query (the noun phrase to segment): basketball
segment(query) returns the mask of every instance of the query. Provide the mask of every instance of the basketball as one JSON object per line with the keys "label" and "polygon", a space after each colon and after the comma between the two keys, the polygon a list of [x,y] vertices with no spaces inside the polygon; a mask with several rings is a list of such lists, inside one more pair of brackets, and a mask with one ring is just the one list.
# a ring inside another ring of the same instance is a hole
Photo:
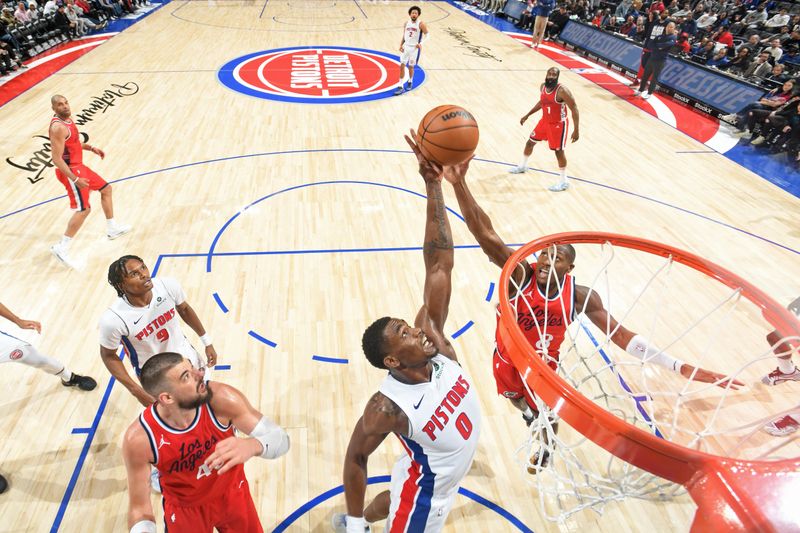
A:
{"label": "basketball", "polygon": [[418,127],[418,143],[423,155],[428,159],[446,166],[460,163],[471,157],[477,146],[479,138],[479,131],[477,123],[473,115],[462,107],[455,105],[443,105],[434,108],[425,115]]}

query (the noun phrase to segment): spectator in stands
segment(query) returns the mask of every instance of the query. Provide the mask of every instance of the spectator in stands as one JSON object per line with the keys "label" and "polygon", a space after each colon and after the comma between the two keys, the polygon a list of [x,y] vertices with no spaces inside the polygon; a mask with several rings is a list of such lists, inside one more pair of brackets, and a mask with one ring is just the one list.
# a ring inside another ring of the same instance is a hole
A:
{"label": "spectator in stands", "polygon": [[692,39],[697,33],[697,26],[694,20],[692,13],[688,13],[683,19],[680,23],[680,29],[681,33],[687,33]]}
{"label": "spectator in stands", "polygon": [[63,5],[59,5],[54,16],[54,23],[57,28],[69,36],[70,40],[76,36],[77,29],[77,25],[71,22],[67,16],[65,6]]}
{"label": "spectator in stands", "polygon": [[716,21],[717,17],[716,13],[706,10],[704,14],[697,19],[697,28],[699,32],[710,32],[711,28]]}
{"label": "spectator in stands", "polygon": [[71,21],[74,17],[80,34],[84,34],[90,30],[98,30],[104,28],[105,25],[84,16],[83,10],[76,6],[73,2],[73,0],[67,0],[67,14]]}
{"label": "spectator in stands", "polygon": [[750,53],[750,49],[743,46],[740,46],[734,58],[723,67],[717,67],[726,70],[733,75],[742,76],[749,66],[751,62]]}
{"label": "spectator in stands", "polygon": [[614,16],[621,19],[627,19],[627,15],[633,4],[633,0],[623,0],[616,6]]}
{"label": "spectator in stands", "polygon": [[756,10],[751,11],[747,13],[740,23],[734,24],[732,27],[732,33],[739,35],[747,31],[754,31],[767,20],[767,13],[763,5],[759,5]]}
{"label": "spectator in stands", "polygon": [[789,35],[789,38],[782,42],[782,47],[785,53],[789,48],[792,48],[800,46],[800,30],[792,30]]}
{"label": "spectator in stands", "polygon": [[712,40],[724,46],[733,52],[734,45],[733,36],[726,27],[723,27],[718,30],[712,36]]}
{"label": "spectator in stands", "polygon": [[47,1],[44,6],[43,11],[44,15],[47,16],[56,13],[58,6],[55,0],[47,0]]}
{"label": "spectator in stands", "polygon": [[674,22],[669,22],[664,29],[663,34],[651,40],[650,47],[650,56],[644,70],[639,88],[634,92],[634,96],[641,95],[643,99],[648,99],[650,95],[654,93],[658,77],[666,62],[669,51],[676,43],[676,28]]}
{"label": "spectator in stands", "polygon": [[692,48],[691,61],[701,64],[706,64],[715,54],[716,44],[711,39],[704,38],[699,42],[703,45],[698,49]]}
{"label": "spectator in stands", "polygon": [[773,146],[777,144],[780,149],[788,141],[792,130],[800,126],[800,101],[796,98],[791,100],[778,109],[770,113],[762,125],[761,131],[759,136],[751,141],[751,145],[757,146],[764,144],[768,146]]}
{"label": "spectator in stands", "polygon": [[36,20],[39,16],[39,12],[37,10],[35,3],[29,3],[27,10],[28,17],[29,17],[31,21],[32,21]]}
{"label": "spectator in stands", "polygon": [[671,13],[672,16],[677,17],[687,17],[685,16],[692,13],[691,4],[692,3],[688,2],[684,4],[682,8],[674,13]]}
{"label": "spectator in stands", "polygon": [[681,56],[688,56],[691,51],[691,46],[689,43],[689,35],[685,33],[680,33],[677,38],[675,53],[679,54]]}
{"label": "spectator in stands", "polygon": [[[745,125],[752,132],[751,124],[754,125],[767,116],[773,111],[779,108],[793,97],[794,81],[789,79],[781,88],[775,88],[757,102],[750,104],[744,108],[737,114],[731,114],[720,117],[721,119],[732,123],[741,130],[745,130]],[[759,113],[754,116],[753,112],[766,111],[766,114]]]}
{"label": "spectator in stands", "polygon": [[768,87],[773,87],[781,85],[792,77],[785,72],[785,65],[780,63],[776,63],[772,68],[768,76],[764,78]]}
{"label": "spectator in stands", "polygon": [[781,43],[779,39],[773,39],[769,42],[769,46],[762,49],[762,51],[770,54],[772,58],[771,61],[773,63],[779,61],[783,53]]}
{"label": "spectator in stands", "polygon": [[723,28],[727,28],[730,24],[730,21],[728,17],[728,14],[725,10],[719,13],[716,21],[711,26],[712,31],[716,32]]}
{"label": "spectator in stands", "polygon": [[101,8],[111,17],[115,18],[119,18],[123,16],[122,6],[115,0],[97,0],[100,4]]}
{"label": "spectator in stands", "polygon": [[724,68],[729,62],[727,55],[727,47],[721,47],[714,54],[711,58],[706,61],[706,66],[714,68]]}
{"label": "spectator in stands", "polygon": [[768,19],[764,24],[764,28],[768,30],[776,30],[780,28],[789,24],[790,20],[787,9],[781,8],[779,13]]}
{"label": "spectator in stands", "polygon": [[[97,25],[101,23],[105,17],[101,11],[95,8],[85,0],[75,0],[74,5],[78,11],[78,15],[86,18],[93,24]],[[107,23],[103,25],[104,27]]]}
{"label": "spectator in stands", "polygon": [[773,66],[769,62],[770,56],[768,52],[761,52],[758,56],[748,67],[745,71],[743,77],[754,82],[769,75]]}
{"label": "spectator in stands", "polygon": [[782,47],[786,41],[790,38],[789,26],[783,26],[778,33],[773,33],[769,35],[761,40],[762,45],[765,45],[774,39],[778,39],[781,43]]}
{"label": "spectator in stands", "polygon": [[762,47],[758,34],[751,34],[747,42],[746,41],[737,48],[737,53],[743,48],[748,49],[750,58],[755,57],[757,53]]}
{"label": "spectator in stands", "polygon": [[642,42],[646,39],[646,28],[645,20],[643,16],[639,16],[637,20],[637,24],[635,33],[633,38],[637,41]]}
{"label": "spectator in stands", "polygon": [[621,34],[632,38],[632,34],[635,35],[636,25],[635,21],[633,16],[628,16],[626,20],[620,27],[618,31]]}
{"label": "spectator in stands", "polygon": [[6,6],[2,8],[2,12],[0,15],[0,20],[5,24],[7,28],[12,28],[16,26],[19,22],[14,15],[13,8]]}
{"label": "spectator in stands", "polygon": [[796,46],[792,46],[786,48],[781,58],[780,62],[791,67],[796,67],[800,66],[800,47]]}
{"label": "spectator in stands", "polygon": [[[10,43],[4,40],[0,40],[0,75],[4,74],[10,71],[27,68],[22,62],[19,54]],[[0,22],[0,36],[5,32],[5,27]]]}
{"label": "spectator in stands", "polygon": [[599,28],[604,29],[608,27],[611,23],[610,10],[598,10],[595,16],[592,20],[592,24]]}
{"label": "spectator in stands", "polygon": [[638,22],[639,17],[642,16],[641,7],[642,9],[642,4],[641,0],[634,0],[630,10],[626,13],[625,17],[629,16],[633,16],[636,21]]}
{"label": "spectator in stands", "polygon": [[653,0],[653,1],[650,6],[649,10],[651,11],[655,11],[660,13],[664,11],[666,9],[664,4],[662,0]]}
{"label": "spectator in stands", "polygon": [[6,23],[0,18],[0,40],[8,45],[6,48],[12,56],[17,57],[21,56],[21,48],[20,44],[14,36],[8,31],[8,27]]}
{"label": "spectator in stands", "polygon": [[562,4],[549,16],[545,31],[546,38],[551,39],[557,37],[564,28],[569,20],[569,14],[564,4]]}
{"label": "spectator in stands", "polygon": [[680,9],[678,2],[678,0],[672,0],[669,4],[666,8],[666,9],[669,13],[670,16],[674,16]]}
{"label": "spectator in stands", "polygon": [[793,15],[791,20],[789,24],[790,28],[794,31],[800,31],[800,14],[797,14]]}
{"label": "spectator in stands", "polygon": [[16,11],[14,12],[14,16],[17,21],[22,24],[30,22],[31,20],[24,2],[19,2]]}

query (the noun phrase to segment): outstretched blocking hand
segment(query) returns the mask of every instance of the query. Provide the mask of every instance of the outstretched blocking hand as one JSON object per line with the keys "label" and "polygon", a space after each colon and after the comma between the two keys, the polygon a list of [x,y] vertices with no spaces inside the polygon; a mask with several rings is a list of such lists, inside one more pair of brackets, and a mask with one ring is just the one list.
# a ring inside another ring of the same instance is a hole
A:
{"label": "outstretched blocking hand", "polygon": [[417,158],[419,165],[419,172],[420,174],[426,182],[439,181],[442,179],[443,168],[439,163],[426,159],[419,147],[416,133],[412,128],[409,135],[403,136],[409,145]]}
{"label": "outstretched blocking hand", "polygon": [[688,379],[699,382],[708,383],[712,383],[721,388],[727,388],[730,383],[730,389],[737,390],[745,385],[743,382],[727,376],[723,374],[711,371],[684,363],[680,370],[681,375]]}

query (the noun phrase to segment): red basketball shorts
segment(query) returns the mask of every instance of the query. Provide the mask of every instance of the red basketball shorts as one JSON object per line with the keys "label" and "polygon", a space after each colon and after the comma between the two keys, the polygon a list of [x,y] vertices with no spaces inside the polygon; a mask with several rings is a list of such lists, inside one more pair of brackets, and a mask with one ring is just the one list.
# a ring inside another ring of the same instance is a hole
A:
{"label": "red basketball shorts", "polygon": [[551,150],[563,150],[566,145],[568,130],[568,120],[552,123],[545,120],[540,120],[533,131],[530,136],[530,140],[536,142],[547,140]]}
{"label": "red basketball shorts", "polygon": [[[534,410],[536,410],[536,405],[532,397],[524,383],[519,372],[510,360],[502,356],[495,350],[493,354],[493,374],[495,379],[498,394],[510,399],[516,399],[524,397],[528,405]],[[557,363],[551,360],[548,364],[554,371],[557,367]]]}
{"label": "red basketball shorts", "polygon": [[171,533],[212,533],[214,529],[221,533],[264,533],[251,496],[247,480],[243,477],[226,492],[220,496],[200,505],[192,506],[184,506],[170,503],[169,495],[163,497],[165,530]]}
{"label": "red basketball shorts", "polygon": [[105,180],[85,165],[80,164],[69,168],[77,178],[82,178],[88,180],[90,186],[79,189],[72,180],[71,180],[58,169],[56,169],[56,174],[57,178],[66,188],[70,203],[70,208],[79,211],[83,211],[90,208],[89,195],[91,191],[97,191],[101,190],[109,184]]}

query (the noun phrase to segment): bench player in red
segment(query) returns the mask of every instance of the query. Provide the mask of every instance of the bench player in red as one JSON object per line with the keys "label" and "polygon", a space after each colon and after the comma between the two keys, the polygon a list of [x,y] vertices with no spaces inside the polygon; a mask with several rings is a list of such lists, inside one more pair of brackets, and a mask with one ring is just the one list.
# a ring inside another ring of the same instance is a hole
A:
{"label": "bench player in red", "polygon": [[[740,388],[744,383],[721,374],[693,366],[669,355],[655,346],[644,337],[624,327],[607,311],[599,295],[588,287],[578,285],[572,275],[576,253],[572,245],[566,244],[541,251],[535,264],[524,263],[515,271],[510,291],[511,297],[517,299],[517,322],[530,343],[552,368],[556,369],[560,349],[568,326],[581,312],[602,331],[612,331],[611,341],[632,356],[664,367],[694,381],[710,383],[723,387]],[[488,216],[477,203],[467,185],[465,177],[469,164],[467,160],[462,164],[447,168],[443,177],[452,183],[461,212],[469,229],[491,262],[502,268],[513,252],[496,233]],[[519,411],[529,426],[538,415],[535,404],[497,334],[493,363],[493,369],[498,394],[508,398]],[[544,466],[547,460],[547,454],[530,459],[533,465]],[[528,471],[534,474],[535,468]]]}
{"label": "bench player in red", "polygon": [[569,121],[566,108],[570,110],[574,124],[574,128],[571,138],[572,142],[576,142],[579,138],[579,114],[576,102],[571,93],[566,87],[558,83],[560,71],[556,66],[547,70],[545,81],[541,87],[540,101],[525,115],[520,120],[521,126],[533,114],[542,109],[542,117],[530,135],[524,149],[523,159],[519,166],[510,170],[511,173],[524,173],[527,169],[528,160],[536,143],[547,140],[550,149],[554,151],[559,165],[559,181],[547,189],[557,192],[566,190],[569,186],[566,173],[567,160],[564,152],[569,132]]}
{"label": "bench player in red", "polygon": [[66,98],[61,95],[55,95],[50,99],[54,113],[49,128],[49,135],[53,163],[56,167],[56,178],[66,187],[71,209],[75,211],[69,221],[66,231],[59,242],[51,246],[50,250],[56,258],[69,267],[75,267],[67,255],[70,244],[90,212],[89,193],[93,190],[99,191],[101,196],[101,205],[107,220],[107,235],[109,239],[114,239],[130,231],[131,226],[115,222],[113,211],[112,188],[105,180],[83,164],[82,151],[88,150],[104,159],[105,153],[101,149],[81,141],[81,137],[76,125],[72,118],[70,106]]}
{"label": "bench player in red", "polygon": [[[156,533],[156,525],[150,498],[150,465],[158,468],[163,497],[165,531],[172,533],[210,533],[214,528],[221,533],[262,533],[262,529],[244,473],[243,463],[255,456],[273,460],[288,452],[290,444],[287,433],[256,410],[239,390],[218,382],[204,382],[203,373],[179,354],[167,352],[151,357],[142,367],[140,378],[144,389],[157,400],[129,426],[123,441],[123,454],[127,471],[129,498],[128,523],[131,533]],[[236,438],[234,428],[248,435],[252,438]]]}

